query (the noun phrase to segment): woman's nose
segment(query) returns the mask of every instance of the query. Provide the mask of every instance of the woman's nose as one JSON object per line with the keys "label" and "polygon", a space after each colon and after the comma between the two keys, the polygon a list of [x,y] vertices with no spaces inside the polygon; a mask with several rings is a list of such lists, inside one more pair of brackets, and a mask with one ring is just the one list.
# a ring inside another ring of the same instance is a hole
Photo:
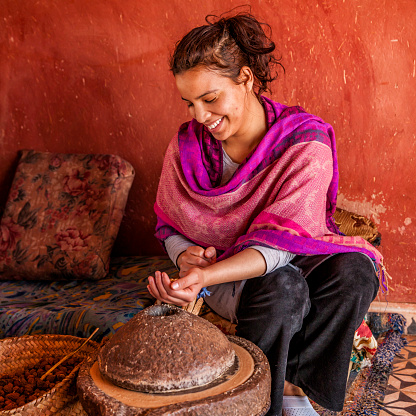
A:
{"label": "woman's nose", "polygon": [[193,118],[195,118],[198,122],[203,124],[204,123],[208,120],[211,114],[210,112],[206,110],[206,108],[202,105],[198,106],[195,106],[194,109],[194,114],[191,114]]}

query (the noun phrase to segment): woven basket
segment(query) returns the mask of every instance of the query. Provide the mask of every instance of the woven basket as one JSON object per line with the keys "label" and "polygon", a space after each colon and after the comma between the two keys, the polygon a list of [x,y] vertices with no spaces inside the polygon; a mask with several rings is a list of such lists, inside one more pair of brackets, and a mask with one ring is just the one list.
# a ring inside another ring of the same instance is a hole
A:
{"label": "woven basket", "polygon": [[[57,361],[76,349],[85,341],[85,339],[66,335],[35,335],[9,338],[0,341],[0,376],[7,374],[11,374],[36,365],[44,358],[51,357]],[[76,377],[82,362],[75,366],[69,375],[45,394],[34,400],[20,407],[5,411],[0,411],[1,416],[11,415],[16,416],[43,415],[41,416],[56,415],[86,415],[78,401],[76,389]],[[97,350],[100,345],[93,341],[89,341],[86,345],[73,356],[84,359]]]}

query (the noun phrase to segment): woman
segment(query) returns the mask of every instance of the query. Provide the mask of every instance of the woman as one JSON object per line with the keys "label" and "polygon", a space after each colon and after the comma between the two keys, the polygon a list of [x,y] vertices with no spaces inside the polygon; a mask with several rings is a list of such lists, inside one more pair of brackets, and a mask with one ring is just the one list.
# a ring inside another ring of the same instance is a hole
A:
{"label": "woman", "polygon": [[338,175],[334,136],[332,127],[299,107],[287,107],[262,96],[274,78],[273,67],[277,63],[272,54],[276,46],[266,35],[258,21],[248,13],[222,19],[191,30],[176,46],[170,63],[177,87],[194,120],[182,125],[170,144],[165,157],[155,208],[158,218],[156,234],[179,269],[179,280],[172,283],[166,273],[157,272],[149,278],[148,290],[159,301],[182,306],[194,300],[204,287],[211,293],[204,300],[220,315],[237,323],[237,335],[252,341],[264,351],[270,363],[272,375],[271,407],[268,414],[283,415],[316,415],[305,394],[324,407],[336,411],[342,410],[353,337],[378,289],[378,281],[373,264],[381,264],[381,254],[363,239],[341,236],[331,217],[335,209]]}

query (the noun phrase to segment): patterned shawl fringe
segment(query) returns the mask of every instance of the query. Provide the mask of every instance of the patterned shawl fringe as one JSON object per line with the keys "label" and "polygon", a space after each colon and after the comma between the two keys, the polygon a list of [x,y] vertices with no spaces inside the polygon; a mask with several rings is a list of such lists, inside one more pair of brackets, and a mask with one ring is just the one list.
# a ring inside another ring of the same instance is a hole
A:
{"label": "patterned shawl fringe", "polygon": [[407,342],[403,335],[404,328],[406,324],[406,320],[401,314],[388,314],[389,321],[391,328],[379,342],[378,348],[371,362],[371,366],[363,369],[360,372],[349,388],[346,397],[344,408],[341,412],[335,412],[324,409],[313,403],[314,407],[320,416],[378,416],[380,411],[383,407],[383,402],[388,379],[393,367],[392,363],[395,357],[406,344]]}
{"label": "patterned shawl fringe", "polygon": [[385,294],[389,291],[389,285],[388,280],[392,280],[392,278],[388,272],[383,262],[383,259],[379,264],[375,264],[376,272],[376,274],[379,280],[382,293]]}

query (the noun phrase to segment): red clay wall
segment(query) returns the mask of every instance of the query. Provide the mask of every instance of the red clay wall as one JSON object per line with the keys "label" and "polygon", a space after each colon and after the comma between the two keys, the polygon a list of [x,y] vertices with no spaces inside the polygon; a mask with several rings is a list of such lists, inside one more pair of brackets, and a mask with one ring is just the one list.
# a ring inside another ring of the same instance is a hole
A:
{"label": "red clay wall", "polygon": [[[203,24],[205,14],[225,12],[240,3],[232,0],[206,0],[202,2],[181,0],[71,0],[40,0],[33,2],[18,0],[2,0],[0,6],[0,205],[4,204],[12,178],[18,150],[24,148],[62,152],[113,152],[132,162],[137,173],[114,254],[158,254],[162,251],[153,237],[155,218],[152,209],[165,148],[181,122],[188,119],[185,106],[180,100],[167,64],[174,42],[193,26]],[[416,117],[416,19],[416,3],[412,0],[398,0],[394,2],[366,1],[295,1],[258,0],[250,2],[254,14],[271,25],[286,71],[274,85],[273,98],[286,104],[302,106],[333,124],[337,137],[341,175],[338,206],[369,216],[376,222],[382,234],[382,249],[387,267],[394,279],[388,301],[412,302],[415,298],[412,292],[415,285],[415,200],[414,196]]]}

